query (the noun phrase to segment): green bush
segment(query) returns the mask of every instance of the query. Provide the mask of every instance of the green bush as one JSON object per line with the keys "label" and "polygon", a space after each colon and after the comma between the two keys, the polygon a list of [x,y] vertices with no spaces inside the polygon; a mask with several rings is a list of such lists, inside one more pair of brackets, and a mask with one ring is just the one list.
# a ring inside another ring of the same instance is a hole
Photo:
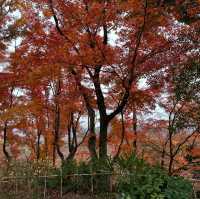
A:
{"label": "green bush", "polygon": [[[63,188],[64,192],[71,192],[69,191],[87,193],[92,191],[95,193],[102,193],[107,192],[109,191],[110,175],[112,172],[112,164],[111,160],[107,159],[108,160],[100,160],[96,159],[89,162],[82,162],[78,163],[75,161],[68,161],[63,163],[62,168],[62,174]],[[48,180],[47,186],[50,188],[56,189],[60,187],[61,175],[60,169],[57,169],[55,173],[53,173],[59,177]]]}
{"label": "green bush", "polygon": [[[62,182],[63,192],[67,193],[68,192],[88,192],[90,189],[90,183],[91,185],[90,178],[91,178],[90,173],[91,173],[90,166],[89,164],[84,162],[78,163],[77,162],[73,160],[68,160],[70,161],[63,162],[61,168],[56,169],[52,175],[58,176],[51,179],[48,179],[47,186],[48,188],[55,189],[59,190],[59,189],[61,185],[61,179],[62,177]],[[83,175],[78,175],[80,174],[85,174]]]}
{"label": "green bush", "polygon": [[[121,199],[187,199],[191,198],[192,188],[191,184],[187,181],[180,177],[167,176],[167,173],[158,167],[154,167],[150,166],[143,160],[138,159],[133,155],[123,158],[119,158],[117,161],[113,162],[109,159],[105,160],[100,160],[96,159],[89,162],[82,162],[78,163],[75,161],[68,161],[62,164],[62,173],[63,189],[64,193],[69,192],[90,193],[103,194],[111,192],[110,185],[112,185],[115,191],[120,195]],[[59,176],[56,178],[48,179],[47,187],[59,190],[61,181],[61,175],[60,169],[57,169],[55,173],[53,173]],[[114,181],[111,180],[111,173],[117,173],[113,175]]]}
{"label": "green bush", "polygon": [[94,160],[89,163],[90,165],[91,170],[93,174],[95,174],[92,179],[93,179],[94,192],[98,193],[98,194],[102,193],[106,193],[110,192],[111,177],[114,169],[113,168],[113,163],[111,159],[107,158],[108,159],[98,159]]}
{"label": "green bush", "polygon": [[[31,195],[38,199],[43,193],[45,175],[49,177],[46,178],[47,187],[48,191],[59,192],[62,184],[63,194],[70,192],[76,192],[86,194],[93,192],[93,194],[97,194],[101,198],[106,195],[106,198],[111,195],[112,190],[121,199],[191,199],[192,188],[191,184],[187,181],[180,177],[167,176],[167,173],[158,167],[148,165],[144,160],[137,159],[134,155],[127,157],[121,157],[117,160],[113,162],[111,159],[102,160],[98,159],[92,160],[88,162],[82,162],[78,163],[75,161],[68,161],[63,163],[61,167],[56,169],[50,166],[48,162],[43,161],[32,163],[20,163],[13,164],[2,174],[7,176],[20,177],[24,178],[18,182],[18,188],[22,191],[26,190]],[[10,183],[10,190],[16,184]]]}
{"label": "green bush", "polygon": [[153,167],[146,164],[143,160],[139,160],[133,155],[129,156],[131,157],[125,158],[120,158],[118,161],[118,169],[121,173],[118,179],[117,188],[118,191],[122,197],[122,199],[180,199],[190,199],[192,194],[192,187],[190,183],[182,178],[178,177],[168,176],[166,172],[162,170],[158,167]]}
{"label": "green bush", "polygon": [[175,199],[179,198],[180,199],[190,199],[192,194],[192,185],[187,181],[181,177],[169,177],[168,175],[167,181],[167,185],[164,192],[165,194],[165,198],[170,199]]}
{"label": "green bush", "polygon": [[[72,175],[71,177],[70,175],[78,173],[77,172],[77,163],[74,161],[68,161],[68,162],[62,165],[61,168],[58,168],[54,170],[49,174],[55,177],[49,178],[48,177],[47,184],[47,188],[59,190],[62,182],[63,189],[64,192],[75,191],[74,189],[75,185],[75,181]],[[61,180],[62,178],[62,181]]]}

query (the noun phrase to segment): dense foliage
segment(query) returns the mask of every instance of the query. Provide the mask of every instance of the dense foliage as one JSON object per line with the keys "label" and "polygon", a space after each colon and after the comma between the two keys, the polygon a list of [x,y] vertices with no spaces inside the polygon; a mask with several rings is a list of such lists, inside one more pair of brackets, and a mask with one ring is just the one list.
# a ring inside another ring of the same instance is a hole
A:
{"label": "dense foliage", "polygon": [[[23,177],[18,185],[22,189],[27,186],[26,183],[31,181],[31,187],[28,194],[34,194],[38,197],[42,197],[44,186],[45,175],[46,177],[46,186],[48,191],[60,192],[61,184],[62,183],[63,196],[69,193],[75,193],[85,195],[95,195],[107,198],[112,197],[118,197],[121,199],[174,199],[178,198],[183,199],[187,199],[192,197],[192,186],[190,182],[178,176],[168,176],[166,171],[157,166],[151,166],[143,160],[137,159],[135,155],[133,155],[126,157],[121,157],[113,163],[111,160],[102,161],[98,160],[94,160],[90,162],[81,162],[71,161],[63,164],[61,168],[56,169],[50,168],[48,162],[39,162],[34,164],[15,164],[10,167],[7,174],[11,177]],[[41,192],[37,193],[39,189]],[[44,177],[41,177],[43,173]]]}
{"label": "dense foliage", "polygon": [[168,176],[166,172],[162,170],[158,167],[151,167],[144,162],[143,160],[139,160],[133,156],[132,156],[127,159],[120,160],[121,169],[123,173],[119,180],[118,189],[124,199],[129,199],[127,198],[134,199],[177,199],[175,198],[187,199],[192,197],[192,185],[188,181],[183,179],[184,178],[178,177]]}
{"label": "dense foliage", "polygon": [[[184,175],[189,177],[192,172],[199,169],[200,161],[200,40],[199,32],[200,28],[200,0],[172,0],[168,1],[156,0],[72,0],[0,0],[0,147],[0,160],[6,175],[12,174],[18,167],[18,162],[27,162],[29,170],[24,175],[42,175],[42,179],[46,179],[47,169],[54,176],[60,176],[47,181],[45,185],[51,189],[57,188],[61,179],[63,184],[63,191],[86,192],[90,189],[97,193],[109,191],[113,181],[111,173],[120,172],[124,175],[122,179],[114,177],[115,184],[114,188],[120,190],[124,197],[169,198],[175,197],[180,192],[178,197],[185,197],[189,192],[189,185],[180,178],[167,176],[179,176]],[[38,170],[33,168],[42,161],[47,162],[46,169]],[[135,152],[137,158],[119,159]],[[79,180],[69,175],[85,173]],[[39,186],[41,182],[38,178],[33,184]],[[102,172],[107,172],[106,176],[100,176]],[[160,170],[154,166],[159,164]],[[24,174],[19,172],[17,177]],[[179,190],[183,185],[184,191]],[[177,190],[170,189],[177,186]],[[91,173],[95,174],[91,179]]]}

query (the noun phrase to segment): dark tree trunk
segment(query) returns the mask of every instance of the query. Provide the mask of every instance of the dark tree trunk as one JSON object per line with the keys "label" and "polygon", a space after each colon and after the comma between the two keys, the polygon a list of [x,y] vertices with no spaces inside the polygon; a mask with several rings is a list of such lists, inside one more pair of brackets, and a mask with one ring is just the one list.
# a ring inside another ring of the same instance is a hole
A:
{"label": "dark tree trunk", "polygon": [[64,156],[60,149],[59,142],[60,125],[60,110],[59,105],[56,105],[56,110],[55,123],[54,136],[55,134],[54,140],[55,138],[55,146],[57,153],[61,160],[62,161],[64,161]]}
{"label": "dark tree trunk", "polygon": [[[81,141],[78,145],[77,134],[77,130],[78,124],[80,117],[80,113],[79,111],[78,117],[75,122],[74,113],[72,113],[74,112],[70,113],[70,121],[68,125],[68,147],[69,153],[66,159],[66,161],[72,160],[74,157],[76,153],[78,148],[82,143]],[[83,140],[84,142],[84,139]]]}
{"label": "dark tree trunk", "polygon": [[56,96],[55,103],[55,112],[54,129],[54,155],[55,157],[55,151],[56,151],[62,162],[63,160],[64,162],[64,156],[60,149],[59,141],[60,137],[59,139],[60,129],[60,106],[58,100],[59,97],[61,92],[61,82],[59,79],[56,85],[56,89],[55,98]]}
{"label": "dark tree trunk", "polygon": [[37,144],[36,148],[37,154],[36,153],[37,159],[38,161],[40,158],[40,142],[41,134],[41,130],[38,129],[37,140]]}
{"label": "dark tree trunk", "polygon": [[135,137],[133,144],[133,149],[135,154],[137,154],[137,117],[135,108],[133,108],[133,118],[132,119],[133,123],[133,127],[134,139]]}
{"label": "dark tree trunk", "polygon": [[93,77],[93,81],[95,89],[95,91],[97,98],[97,104],[100,116],[100,125],[99,150],[99,158],[105,159],[107,156],[107,135],[108,123],[109,123],[107,114],[106,113],[106,107],[104,99],[104,96],[101,88],[100,79],[100,73],[101,67],[97,66],[96,65],[95,72],[95,73]]}
{"label": "dark tree trunk", "polygon": [[56,105],[56,111],[55,122],[54,137],[54,155],[55,157],[55,153],[56,151],[59,157],[60,157],[61,161],[64,161],[64,156],[60,149],[59,143],[60,123],[60,110],[59,105]]}
{"label": "dark tree trunk", "polygon": [[72,143],[70,144],[69,153],[66,159],[68,161],[69,160],[73,160],[75,155],[77,151],[77,145],[75,145]]}
{"label": "dark tree trunk", "polygon": [[95,112],[92,108],[88,107],[87,110],[88,108],[89,124],[89,132],[88,147],[90,154],[90,156],[92,159],[97,158],[96,147],[96,141],[95,126]]}
{"label": "dark tree trunk", "polygon": [[[3,136],[3,152],[5,156],[5,157],[8,162],[9,163],[11,159],[11,155],[10,157],[8,150],[7,152],[6,146],[8,142],[7,132],[8,128],[8,121],[7,119],[4,123]],[[13,85],[10,89],[10,95],[9,104],[9,108],[12,108],[13,104],[13,94],[14,88]]]}
{"label": "dark tree trunk", "polygon": [[48,158],[48,138],[46,134],[44,137],[44,143],[45,141],[44,146],[45,144],[44,148],[45,146],[45,158]]}
{"label": "dark tree trunk", "polygon": [[[46,102],[46,124],[48,126],[46,126],[48,130],[50,127],[50,123],[49,114],[48,105],[49,93],[48,89],[45,90]],[[45,157],[48,158],[49,153],[48,149],[49,151],[48,144],[49,140],[48,139],[48,133],[49,132],[45,131],[44,140],[45,138],[44,142],[45,140]]]}
{"label": "dark tree trunk", "polygon": [[77,147],[72,147],[70,150],[70,151],[66,159],[66,161],[68,161],[73,160],[75,155],[77,151]]}
{"label": "dark tree trunk", "polygon": [[161,156],[161,162],[160,165],[161,163],[161,168],[164,168],[165,160],[165,148],[163,148]]}
{"label": "dark tree trunk", "polygon": [[173,167],[174,157],[172,156],[170,156],[169,168],[168,169],[168,174],[171,175],[173,174],[173,170],[172,172],[173,169]]}
{"label": "dark tree trunk", "polygon": [[4,124],[3,137],[3,152],[7,161],[9,162],[11,158],[6,148],[7,142],[8,141],[7,138],[7,120]]}
{"label": "dark tree trunk", "polygon": [[53,162],[53,166],[55,166],[56,160],[56,146],[55,141],[54,139],[53,148],[53,155],[51,156],[53,156],[52,160]]}
{"label": "dark tree trunk", "polygon": [[171,129],[171,126],[169,129],[169,146],[170,150],[169,148],[170,152],[170,159],[168,169],[168,174],[171,175],[172,175],[173,163],[174,159],[173,150],[173,146],[172,141],[173,137],[173,133]]}
{"label": "dark tree trunk", "polygon": [[56,148],[57,152],[59,157],[60,157],[61,161],[64,161],[64,156],[60,149],[59,143],[58,145],[57,143]]}
{"label": "dark tree trunk", "polygon": [[100,130],[99,145],[99,158],[104,159],[108,158],[107,157],[107,137],[108,123],[107,121],[102,119],[101,121],[100,119]]}
{"label": "dark tree trunk", "polygon": [[124,140],[125,135],[125,131],[124,116],[123,111],[121,111],[121,122],[122,126],[121,139],[118,149],[117,153],[116,154],[113,158],[114,161],[117,160],[120,154]]}

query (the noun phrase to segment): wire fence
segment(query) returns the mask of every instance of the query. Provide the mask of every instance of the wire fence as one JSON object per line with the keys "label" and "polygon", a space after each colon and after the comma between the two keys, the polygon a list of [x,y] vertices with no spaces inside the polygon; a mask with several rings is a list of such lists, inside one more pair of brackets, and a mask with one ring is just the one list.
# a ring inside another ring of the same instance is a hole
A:
{"label": "wire fence", "polygon": [[[112,176],[115,174],[110,173],[78,174],[63,175],[61,169],[59,175],[50,175],[36,176],[38,175],[27,177],[28,176],[8,177],[4,177],[0,179],[0,199],[32,199],[60,199],[64,198],[69,199],[67,198],[73,199],[75,193],[77,199],[79,199],[79,194],[81,199],[85,199],[82,197],[84,193],[86,199],[92,199],[97,192],[97,187],[103,187],[103,184],[99,184],[98,181],[101,183],[100,179],[108,179],[106,186],[109,186],[105,190],[104,198],[113,198],[113,195],[115,195],[113,187],[114,183]],[[78,191],[81,190],[81,192]]]}
{"label": "wire fence", "polygon": [[[63,194],[62,189],[62,182],[60,188],[60,193],[59,193],[56,188],[56,191],[53,191],[53,188],[51,191],[47,189],[47,183],[51,177],[49,177],[43,178],[38,176],[31,179],[22,179],[16,178],[14,179],[10,179],[6,181],[0,181],[0,198],[14,198],[12,199],[22,198],[26,199],[27,198],[45,198],[43,199],[49,198],[53,195],[52,194],[58,198],[62,198]],[[44,184],[44,185],[41,184],[42,180]],[[53,197],[50,198],[54,198],[55,197]]]}
{"label": "wire fence", "polygon": [[62,179],[60,179],[60,193],[58,192],[56,187],[56,191],[51,190],[50,192],[47,187],[47,183],[51,181],[52,179],[56,179],[60,176],[53,175],[51,176],[33,176],[32,178],[22,177],[11,177],[0,180],[0,198],[3,199],[11,198],[13,199],[22,198],[26,199],[27,198],[38,198],[36,199],[43,198],[45,199],[50,197],[53,193],[55,197],[56,195],[56,198],[62,198],[63,194],[62,187]]}
{"label": "wire fence", "polygon": [[[75,174],[63,175],[63,172],[61,168],[59,175],[47,175],[45,174],[40,176],[36,175],[27,177],[27,176],[2,177],[0,180],[0,199],[75,199],[73,198],[80,199],[92,199],[96,197],[97,189],[98,188],[103,186],[101,179],[108,179],[106,184],[107,188],[104,187],[104,196],[99,197],[98,199],[112,199],[117,198],[115,187],[115,183],[116,177],[123,175],[130,175],[132,174],[110,173],[92,173]],[[199,199],[198,192],[200,190],[200,180],[191,179],[193,186],[194,195],[194,199]],[[79,192],[80,189],[83,192]]]}

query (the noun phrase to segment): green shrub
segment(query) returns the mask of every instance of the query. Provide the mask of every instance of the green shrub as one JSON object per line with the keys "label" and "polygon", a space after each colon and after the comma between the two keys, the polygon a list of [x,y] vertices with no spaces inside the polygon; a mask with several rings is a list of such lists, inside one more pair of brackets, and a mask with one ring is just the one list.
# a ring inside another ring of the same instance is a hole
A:
{"label": "green shrub", "polygon": [[90,175],[92,171],[91,172],[90,166],[88,163],[84,162],[77,163],[76,161],[72,160],[68,160],[62,164],[61,168],[56,169],[53,175],[58,176],[51,179],[48,179],[47,187],[53,189],[59,189],[61,185],[61,179],[62,177],[62,182],[63,192],[86,192],[90,191],[91,177]]}
{"label": "green shrub", "polygon": [[62,182],[63,190],[64,192],[75,191],[74,189],[75,185],[75,180],[74,182],[73,176],[69,176],[76,173],[77,171],[77,163],[74,161],[68,161],[68,162],[63,164],[61,167],[62,168],[56,168],[56,169],[52,171],[50,175],[55,176],[51,178],[48,178],[47,183],[47,188],[59,190]]}
{"label": "green shrub", "polygon": [[166,172],[162,170],[158,167],[153,167],[146,164],[143,160],[139,160],[133,155],[129,156],[131,157],[125,158],[120,158],[118,161],[118,169],[121,173],[117,181],[118,181],[117,190],[121,195],[123,199],[178,199],[176,198],[183,199],[190,199],[192,194],[192,187],[190,183],[182,178],[178,177],[168,176]]}
{"label": "green shrub", "polygon": [[[98,194],[103,194],[111,192],[110,185],[113,183],[115,190],[121,197],[120,199],[189,199],[191,196],[192,191],[192,187],[190,183],[182,178],[178,177],[168,176],[167,173],[158,167],[154,167],[150,166],[143,160],[137,159],[134,155],[123,158],[119,158],[114,164],[110,159],[104,160],[100,160],[96,159],[89,162],[82,162],[78,163],[75,161],[68,161],[62,164],[62,172],[63,190],[65,193],[68,192],[91,193],[92,192]],[[56,178],[48,179],[48,188],[51,188],[59,190],[61,181],[61,172],[58,168],[54,174],[59,176]],[[115,173],[114,176],[114,182],[111,181],[111,173]]]}
{"label": "green shrub", "polygon": [[[87,193],[92,191],[95,193],[101,193],[108,192],[109,190],[110,178],[112,171],[112,163],[110,159],[104,160],[103,160],[96,159],[89,162],[82,162],[78,163],[75,161],[68,161],[63,163],[62,168],[63,188],[64,192],[71,192],[69,191]],[[60,185],[60,178],[61,178],[60,174],[60,170],[59,168],[56,172],[59,178],[55,178],[48,182],[48,187],[51,188],[58,188]]]}
{"label": "green shrub", "polygon": [[190,199],[192,194],[192,185],[187,181],[181,177],[178,177],[168,176],[166,186],[164,191],[165,195],[165,198],[170,199],[178,199],[176,198],[183,199]]}
{"label": "green shrub", "polygon": [[[149,165],[143,160],[138,159],[133,155],[127,157],[121,157],[114,162],[109,158],[104,160],[94,159],[88,162],[82,162],[78,163],[75,161],[70,161],[64,162],[60,168],[54,169],[48,162],[20,163],[13,164],[6,170],[2,174],[13,177],[22,177],[18,183],[18,189],[22,191],[26,190],[31,195],[36,198],[39,198],[43,193],[45,176],[49,176],[46,179],[47,187],[48,191],[59,192],[62,184],[63,194],[70,192],[75,192],[87,194],[92,192],[103,198],[104,195],[113,197],[112,191],[119,196],[120,199],[191,199],[192,187],[190,183],[181,177],[168,176],[167,173],[158,167]],[[7,188],[13,189],[15,185],[13,181]]]}
{"label": "green shrub", "polygon": [[110,192],[111,177],[113,172],[113,163],[111,159],[107,158],[108,159],[98,159],[94,160],[89,163],[93,174],[96,174],[92,177],[93,181],[94,191],[95,192],[99,194],[102,193],[106,193]]}

